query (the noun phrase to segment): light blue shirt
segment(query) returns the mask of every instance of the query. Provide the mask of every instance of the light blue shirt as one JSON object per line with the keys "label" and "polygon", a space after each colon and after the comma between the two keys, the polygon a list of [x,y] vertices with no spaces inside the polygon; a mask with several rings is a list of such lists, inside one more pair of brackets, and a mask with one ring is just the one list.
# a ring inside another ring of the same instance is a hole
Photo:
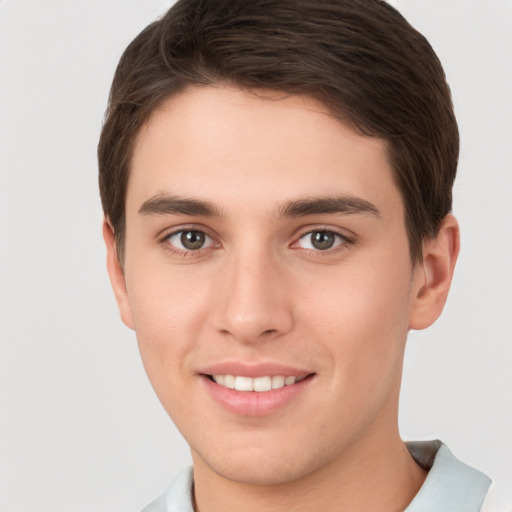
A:
{"label": "light blue shirt", "polygon": [[[441,441],[429,441],[427,442],[413,442],[407,443],[408,449],[418,464],[429,471],[426,479],[419,491],[404,512],[479,512],[487,494],[491,481],[488,477],[479,471],[459,461]],[[193,479],[192,467],[189,467],[177,476],[162,496],[145,508],[142,512],[194,512],[192,497]]]}

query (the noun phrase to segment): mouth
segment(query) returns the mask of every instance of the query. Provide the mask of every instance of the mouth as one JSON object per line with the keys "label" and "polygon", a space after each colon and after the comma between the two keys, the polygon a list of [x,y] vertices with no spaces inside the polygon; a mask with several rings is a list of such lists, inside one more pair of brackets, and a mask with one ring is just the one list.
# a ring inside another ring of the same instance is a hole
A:
{"label": "mouth", "polygon": [[239,368],[244,374],[240,375],[236,370],[237,364],[218,365],[215,371],[200,373],[210,397],[224,409],[239,416],[266,416],[281,410],[290,405],[297,402],[301,396],[308,396],[307,391],[315,379],[316,373],[310,373],[269,364],[264,371],[264,365],[253,367],[246,366]]}
{"label": "mouth", "polygon": [[283,388],[300,382],[312,376],[312,374],[301,376],[292,376],[280,375],[251,377],[247,376],[225,375],[206,375],[207,378],[221,387],[238,391],[251,392],[266,392]]}

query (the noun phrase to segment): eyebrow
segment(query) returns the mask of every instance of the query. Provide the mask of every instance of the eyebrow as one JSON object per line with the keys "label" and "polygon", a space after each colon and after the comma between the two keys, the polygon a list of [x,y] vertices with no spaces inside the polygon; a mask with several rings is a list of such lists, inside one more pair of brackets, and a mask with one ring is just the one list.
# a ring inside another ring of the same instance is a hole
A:
{"label": "eyebrow", "polygon": [[369,214],[379,218],[381,217],[381,213],[375,205],[364,199],[352,196],[328,196],[330,197],[310,198],[302,199],[289,202],[282,207],[279,212],[280,216],[287,217],[300,217],[318,214]]}
{"label": "eyebrow", "polygon": [[169,215],[173,214],[180,215],[196,216],[215,217],[222,217],[220,210],[213,203],[206,201],[170,195],[158,195],[144,202],[139,209],[139,214],[146,215]]}
{"label": "eyebrow", "polygon": [[[278,216],[294,218],[322,214],[369,214],[380,218],[381,214],[377,207],[367,200],[352,196],[331,196],[327,197],[318,197],[301,199],[289,201],[279,209]],[[199,216],[219,218],[224,217],[221,211],[213,202],[171,195],[157,195],[145,201],[139,209],[139,214],[146,215],[176,215]]]}

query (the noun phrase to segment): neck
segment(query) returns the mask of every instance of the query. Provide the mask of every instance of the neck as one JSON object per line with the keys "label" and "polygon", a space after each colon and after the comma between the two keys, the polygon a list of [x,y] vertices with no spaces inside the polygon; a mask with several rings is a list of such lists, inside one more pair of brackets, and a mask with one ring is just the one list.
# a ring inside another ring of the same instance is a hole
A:
{"label": "neck", "polygon": [[383,438],[381,430],[377,439],[369,432],[365,439],[344,451],[343,456],[333,460],[321,468],[294,481],[273,485],[255,485],[228,480],[215,473],[196,457],[194,457],[195,499],[196,512],[228,512],[238,510],[253,512],[264,510],[275,512],[298,512],[316,510],[327,512],[343,510],[354,512],[374,511],[376,502],[380,512],[394,512],[404,510],[418,491],[426,476],[426,472],[415,463],[399,436],[397,427],[394,434]]}

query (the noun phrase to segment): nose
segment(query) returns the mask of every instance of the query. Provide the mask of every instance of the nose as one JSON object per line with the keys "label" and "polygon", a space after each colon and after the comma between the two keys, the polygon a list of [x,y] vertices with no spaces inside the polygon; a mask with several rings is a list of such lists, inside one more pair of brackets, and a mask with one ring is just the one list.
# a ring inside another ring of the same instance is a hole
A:
{"label": "nose", "polygon": [[291,294],[282,269],[272,255],[264,251],[257,253],[241,254],[226,262],[224,270],[220,276],[220,281],[216,315],[216,327],[222,334],[227,335],[243,343],[252,343],[275,339],[289,332],[293,326],[293,318]]}

